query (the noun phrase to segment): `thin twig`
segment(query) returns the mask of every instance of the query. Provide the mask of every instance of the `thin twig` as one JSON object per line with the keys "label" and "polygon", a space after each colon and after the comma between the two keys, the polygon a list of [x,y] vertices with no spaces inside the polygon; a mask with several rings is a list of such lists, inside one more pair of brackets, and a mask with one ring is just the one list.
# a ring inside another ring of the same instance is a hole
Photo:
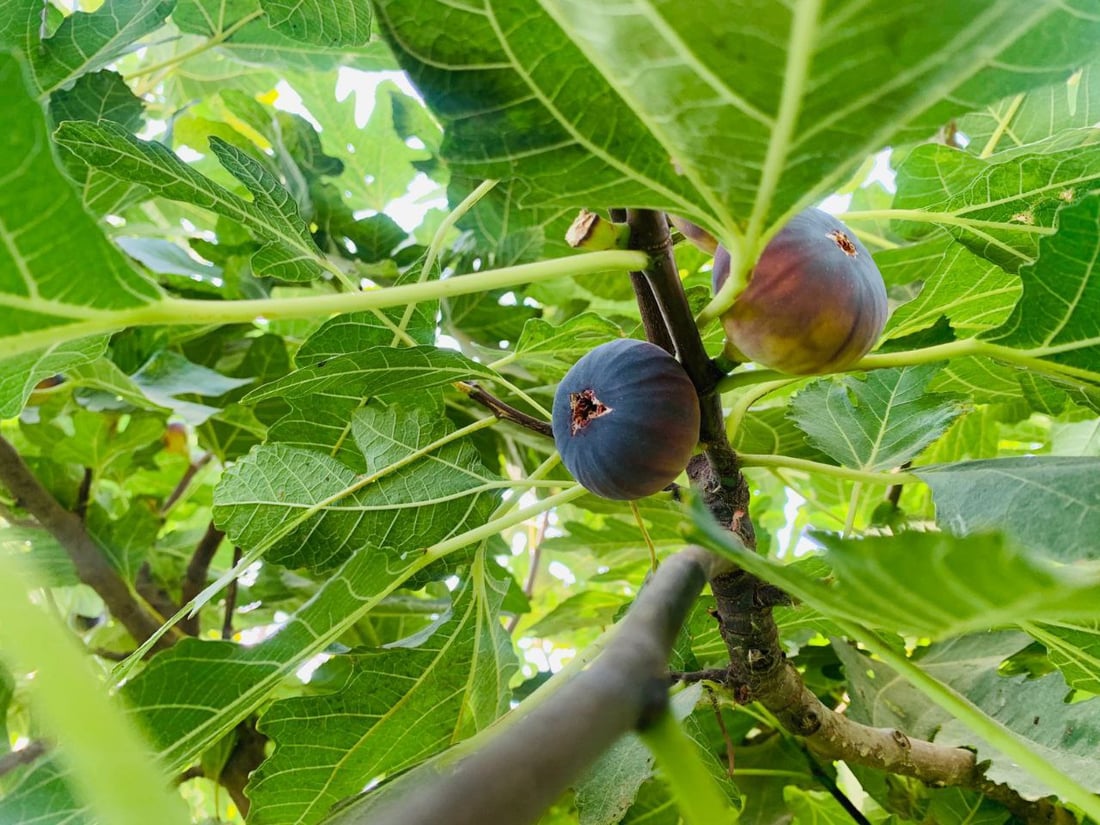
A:
{"label": "thin twig", "polygon": [[[540,519],[539,526],[530,549],[529,558],[529,569],[522,590],[528,599],[532,598],[541,560],[541,546],[548,528],[550,511],[546,511]],[[505,626],[505,631],[509,634],[513,633],[520,620],[520,614],[516,613],[511,616]]]}
{"label": "thin twig", "polygon": [[496,418],[514,423],[548,438],[553,438],[553,431],[550,423],[523,412],[507,404],[476,384],[465,382],[458,382],[455,386],[472,400],[484,406],[491,411]]}
{"label": "thin twig", "polygon": [[[639,310],[640,316],[647,340],[655,344],[671,354],[676,355],[676,348],[652,288],[644,273],[640,271],[632,271],[629,276]],[[613,222],[622,223],[627,221],[627,209],[610,209],[610,216]]]}
{"label": "thin twig", "polygon": [[[225,605],[221,636],[222,640],[232,640],[234,633],[233,622],[238,594],[239,580],[235,576],[226,587]],[[232,569],[236,567],[242,556],[242,550],[240,546],[234,546]]]}
{"label": "thin twig", "polygon": [[49,745],[43,740],[33,740],[24,747],[10,752],[0,756],[0,777],[20,767],[32,764],[49,750]]}
{"label": "thin twig", "polygon": [[[181,604],[187,604],[199,594],[206,585],[210,565],[224,537],[224,533],[211,522],[193,553],[186,570],[181,589]],[[199,635],[199,612],[195,611],[193,615],[181,620],[179,626],[190,635]]]}
{"label": "thin twig", "polygon": [[74,514],[83,522],[86,518],[87,511],[93,478],[93,472],[91,468],[85,466],[77,494],[76,501],[73,510]]}
{"label": "thin twig", "polygon": [[210,462],[213,456],[211,452],[207,452],[195,461],[191,462],[176,486],[166,499],[160,509],[160,513],[162,517],[168,513],[172,507],[185,493],[197,473]]}
{"label": "thin twig", "polygon": [[730,737],[724,720],[721,712],[721,708],[713,691],[708,691],[718,726],[725,745],[727,756],[727,775],[733,778],[735,770],[735,747]]}

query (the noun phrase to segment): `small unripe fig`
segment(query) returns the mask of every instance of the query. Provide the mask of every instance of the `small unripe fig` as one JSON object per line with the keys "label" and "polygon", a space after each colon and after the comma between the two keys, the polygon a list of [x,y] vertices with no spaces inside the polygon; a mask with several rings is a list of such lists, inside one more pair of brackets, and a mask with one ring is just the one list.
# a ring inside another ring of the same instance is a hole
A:
{"label": "small unripe fig", "polygon": [[714,254],[718,244],[717,240],[707,231],[701,227],[683,218],[673,215],[668,215],[669,221],[683,236],[699,249],[710,254]]}
{"label": "small unripe fig", "polygon": [[685,467],[699,439],[700,414],[698,398],[691,381],[677,359],[652,343],[629,339],[620,339],[601,345],[585,355],[570,369],[556,390],[552,413],[554,441],[568,471],[589,491],[605,498],[619,500],[637,499],[658,492],[672,482]]}
{"label": "small unripe fig", "polygon": [[[817,374],[842,370],[858,361],[873,347],[887,322],[888,304],[883,278],[869,252],[844,224],[826,212],[811,207],[794,217],[766,246],[750,276],[748,284],[722,319],[732,356],[791,374]],[[719,286],[719,260],[716,252],[713,278]],[[726,254],[725,270],[728,275],[729,263]]]}

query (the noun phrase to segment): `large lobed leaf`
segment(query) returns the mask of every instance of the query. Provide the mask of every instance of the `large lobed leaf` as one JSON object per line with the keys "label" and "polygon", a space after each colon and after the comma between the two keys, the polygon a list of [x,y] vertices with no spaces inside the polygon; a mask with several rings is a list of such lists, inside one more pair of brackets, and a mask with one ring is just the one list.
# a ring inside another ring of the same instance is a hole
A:
{"label": "large lobed leaf", "polygon": [[864,376],[823,379],[815,382],[799,392],[793,403],[791,415],[798,427],[805,432],[810,443],[845,466],[874,470],[895,468],[914,456],[942,434],[963,409],[960,396],[927,392],[927,385],[937,371],[935,364],[917,367],[874,371]]}
{"label": "large lobed leaf", "polygon": [[247,790],[255,805],[249,821],[261,825],[317,822],[336,801],[359,791],[374,778],[399,773],[485,727],[508,708],[508,681],[515,668],[514,653],[497,617],[508,583],[493,578],[490,569],[476,562],[462,590],[454,594],[452,607],[429,633],[385,649],[354,651],[325,665],[338,689],[330,694],[277,701],[263,716],[259,728],[275,742],[275,753],[252,776]]}
{"label": "large lobed leaf", "polygon": [[[0,344],[1,353],[18,352],[21,335],[56,328],[60,331],[89,317],[146,305],[160,300],[160,290],[136,271],[126,258],[106,239],[59,170],[52,155],[43,110],[26,90],[21,61],[0,51],[0,120],[7,125],[0,140],[0,232],[5,240],[0,246]],[[89,361],[91,353],[102,350],[103,339],[66,343],[59,341],[50,347],[0,361],[0,417],[17,413],[33,385],[28,376],[46,377],[46,371],[60,372],[68,365]]]}
{"label": "large lobed leaf", "polygon": [[304,566],[316,571],[329,569],[366,545],[385,547],[396,558],[403,558],[485,521],[497,497],[497,479],[478,462],[474,446],[458,440],[421,455],[422,451],[452,431],[448,424],[418,410],[366,407],[356,413],[353,422],[353,438],[366,459],[367,476],[361,475],[323,453],[278,444],[259,446],[225,473],[215,493],[214,519],[233,541],[248,549],[269,548],[268,559],[293,567]]}
{"label": "large lobed leaf", "polygon": [[902,2],[870,11],[857,2],[763,3],[734,11],[725,3],[636,0],[599,5],[577,0],[487,0],[467,5],[378,1],[378,25],[447,128],[443,154],[469,177],[523,177],[539,200],[596,206],[657,206],[698,218],[727,239],[746,229],[751,240],[834,185],[869,153],[891,142],[926,137],[949,118],[1017,91],[1053,83],[1072,70],[1100,36],[1100,18],[1088,4],[1000,0],[975,8],[950,2]]}

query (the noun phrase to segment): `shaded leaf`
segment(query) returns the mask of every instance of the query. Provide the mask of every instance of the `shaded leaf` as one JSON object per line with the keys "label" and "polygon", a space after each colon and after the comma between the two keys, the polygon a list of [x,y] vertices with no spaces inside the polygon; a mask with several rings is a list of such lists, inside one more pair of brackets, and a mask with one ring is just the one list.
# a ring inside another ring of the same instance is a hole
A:
{"label": "shaded leaf", "polygon": [[1100,558],[1096,537],[1100,534],[1100,485],[1095,484],[1100,470],[1100,457],[1024,457],[995,459],[913,469],[931,487],[936,505],[936,519],[941,528],[963,536],[997,529],[1033,550],[1063,562]]}

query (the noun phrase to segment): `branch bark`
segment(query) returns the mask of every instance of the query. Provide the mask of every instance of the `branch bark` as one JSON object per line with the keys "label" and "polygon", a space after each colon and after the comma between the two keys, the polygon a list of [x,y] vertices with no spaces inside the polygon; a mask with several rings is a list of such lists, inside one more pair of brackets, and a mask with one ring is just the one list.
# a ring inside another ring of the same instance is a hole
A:
{"label": "branch bark", "polygon": [[[81,581],[94,589],[114,616],[140,644],[149,638],[161,624],[141,606],[127,585],[86,531],[83,523],[77,515],[67,510],[40,484],[14,447],[6,439],[0,438],[0,481],[15,498],[18,505],[35,517],[39,524],[54,537],[70,557]],[[178,631],[161,638],[155,646],[156,651],[170,647],[179,636]]]}
{"label": "branch bark", "polygon": [[440,821],[455,825],[480,825],[485,822],[513,825],[536,822],[543,812],[588,765],[624,733],[647,724],[667,708],[667,662],[674,639],[716,560],[709,552],[691,546],[665,561],[637,598],[608,647],[587,670],[582,671],[543,704],[492,739],[486,745],[434,779],[421,782],[389,804],[383,802],[377,810],[354,805],[335,820],[343,825],[369,822],[373,825],[434,825]]}
{"label": "branch bark", "polygon": [[[186,570],[181,589],[181,604],[186,604],[199,594],[206,585],[209,567],[225,535],[211,521],[193,553]],[[197,610],[194,616],[187,618],[180,622],[181,629],[191,635],[199,635],[199,614]]]}
{"label": "branch bark", "polygon": [[775,606],[790,602],[777,588],[739,569],[714,577],[710,582],[715,598],[720,632],[730,656],[730,667],[724,682],[739,703],[758,702],[772,712],[787,731],[801,737],[808,749],[829,760],[839,760],[913,778],[934,786],[958,786],[979,792],[1000,803],[1026,822],[1047,823],[1072,821],[1067,812],[1047,800],[1027,801],[1006,786],[996,784],[985,778],[972,751],[939,745],[909,736],[897,729],[867,727],[827,707],[804,684],[796,668],[787,660],[780,646],[778,630],[772,612]]}
{"label": "branch bark", "polygon": [[0,777],[22,766],[32,764],[49,750],[49,744],[43,740],[33,740],[21,749],[11,751],[0,756]]}
{"label": "branch bark", "polygon": [[683,289],[674,257],[667,219],[664,213],[652,210],[633,210],[627,210],[627,222],[631,227],[630,248],[645,252],[649,257],[650,263],[644,273],[655,301],[659,308],[680,360],[698,393],[701,407],[700,439],[705,445],[725,441],[724,423],[719,396],[716,391],[717,382],[723,375],[706,353]]}
{"label": "branch bark", "polygon": [[486,407],[496,418],[516,424],[541,435],[553,439],[553,433],[551,424],[528,414],[509,405],[474,383],[460,382],[456,386],[460,391],[465,393],[470,399]]}
{"label": "branch bark", "polygon": [[[640,271],[631,271],[630,278],[647,340],[659,346],[671,354],[676,355],[676,347],[672,339],[663,314],[645,273]],[[610,209],[611,220],[619,223],[627,222],[628,214],[627,209]],[[631,226],[632,244],[634,230]]]}

